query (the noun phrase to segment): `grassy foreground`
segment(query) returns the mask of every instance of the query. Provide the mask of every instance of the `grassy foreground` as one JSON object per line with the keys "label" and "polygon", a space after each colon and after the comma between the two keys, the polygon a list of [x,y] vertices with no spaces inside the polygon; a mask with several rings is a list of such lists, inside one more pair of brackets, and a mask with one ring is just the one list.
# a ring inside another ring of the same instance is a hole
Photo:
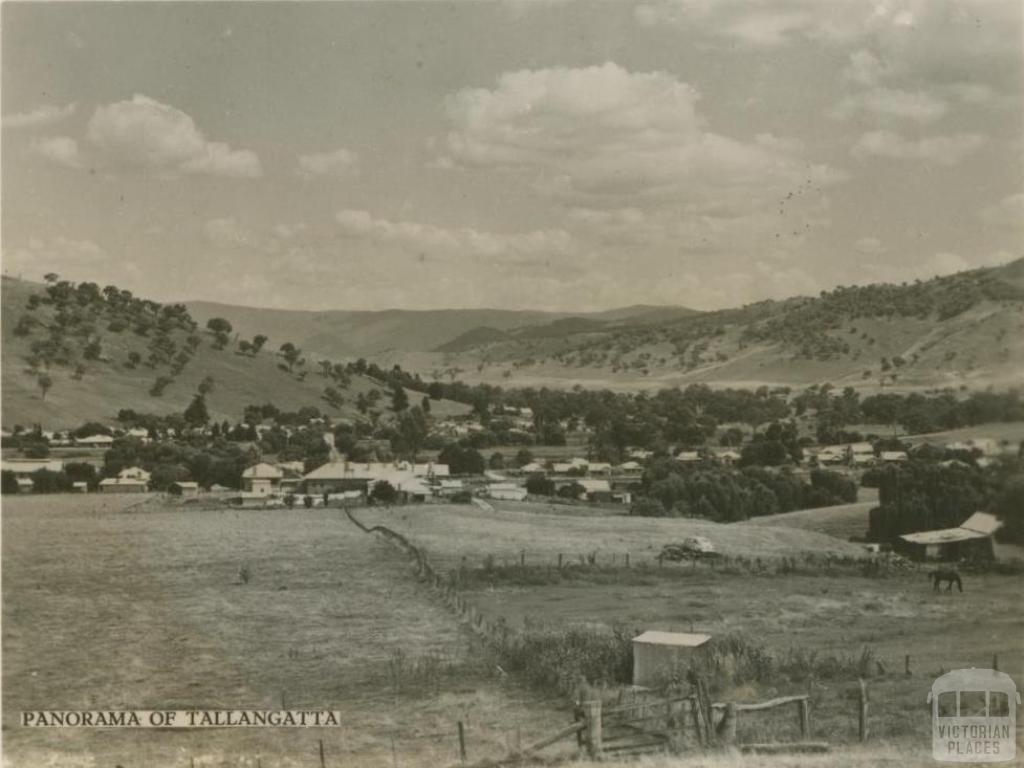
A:
{"label": "grassy foreground", "polygon": [[[561,703],[549,703],[480,667],[455,619],[411,579],[401,555],[360,531],[335,511],[191,511],[133,497],[65,496],[6,499],[3,506],[3,753],[7,766],[191,766],[256,766],[318,766],[318,740],[323,738],[329,766],[445,765],[458,759],[456,721],[465,721],[472,758],[506,755],[519,728],[524,740],[570,719]],[[287,707],[342,710],[341,729],[219,729],[195,731],[24,729],[18,713],[28,709],[280,708],[283,698]],[[243,566],[251,573],[247,584],[238,577]]]}

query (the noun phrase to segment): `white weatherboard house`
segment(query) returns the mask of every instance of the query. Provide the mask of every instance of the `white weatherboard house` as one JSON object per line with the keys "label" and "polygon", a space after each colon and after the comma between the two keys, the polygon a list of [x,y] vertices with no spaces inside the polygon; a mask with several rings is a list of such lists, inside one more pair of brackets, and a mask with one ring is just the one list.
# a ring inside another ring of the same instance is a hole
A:
{"label": "white weatherboard house", "polygon": [[649,630],[632,640],[634,666],[633,685],[654,687],[659,686],[674,675],[682,675],[689,668],[692,653],[711,639],[709,635]]}
{"label": "white weatherboard house", "polygon": [[250,493],[262,495],[270,495],[276,492],[285,473],[277,467],[266,463],[259,463],[245,469],[242,474],[243,491]]}

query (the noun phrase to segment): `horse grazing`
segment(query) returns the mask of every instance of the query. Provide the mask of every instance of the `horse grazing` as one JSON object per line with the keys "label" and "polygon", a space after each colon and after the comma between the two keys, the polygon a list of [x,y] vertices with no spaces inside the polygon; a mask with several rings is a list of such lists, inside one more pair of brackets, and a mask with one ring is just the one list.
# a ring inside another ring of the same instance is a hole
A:
{"label": "horse grazing", "polygon": [[934,591],[939,591],[940,583],[947,582],[946,592],[951,591],[954,584],[955,583],[959,591],[963,593],[962,581],[958,572],[953,569],[939,569],[929,573],[929,578],[932,579]]}

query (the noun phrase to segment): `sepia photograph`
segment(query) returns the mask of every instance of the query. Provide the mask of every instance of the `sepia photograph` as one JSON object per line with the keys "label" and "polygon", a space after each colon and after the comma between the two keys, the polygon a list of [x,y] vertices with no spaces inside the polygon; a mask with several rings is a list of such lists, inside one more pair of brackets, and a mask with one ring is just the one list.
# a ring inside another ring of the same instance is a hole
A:
{"label": "sepia photograph", "polygon": [[946,763],[1024,765],[1024,152],[1024,7],[1019,0],[144,0],[0,3],[0,599],[0,764],[5,768],[932,768]]}

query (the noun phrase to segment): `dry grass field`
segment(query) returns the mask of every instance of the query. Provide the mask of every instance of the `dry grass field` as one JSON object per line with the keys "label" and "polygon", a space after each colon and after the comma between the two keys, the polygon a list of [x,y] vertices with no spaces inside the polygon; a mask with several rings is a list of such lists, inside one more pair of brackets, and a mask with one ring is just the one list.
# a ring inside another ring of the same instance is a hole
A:
{"label": "dry grass field", "polygon": [[802,510],[754,518],[745,521],[740,525],[762,527],[780,527],[810,531],[829,535],[846,541],[851,537],[863,537],[867,532],[869,521],[869,513],[872,508],[879,505],[877,501],[861,501],[855,503],[812,509]]}
{"label": "dry grass field", "polygon": [[[440,766],[457,764],[456,720],[467,722],[471,760],[504,755],[521,739],[526,744],[570,720],[568,704],[496,676],[448,611],[414,578],[404,557],[333,510],[269,511],[200,511],[145,498],[90,496],[12,498],[3,509],[3,727],[5,766],[192,766],[316,766],[318,741],[323,738],[329,766]],[[466,595],[486,615],[516,626],[625,625],[631,628],[705,631],[716,636],[739,633],[776,654],[797,651],[851,659],[867,648],[885,669],[871,669],[872,743],[849,754],[851,766],[925,764],[929,723],[923,697],[939,669],[986,665],[998,653],[1001,667],[1020,681],[1024,668],[1019,639],[1024,632],[1019,576],[968,574],[965,594],[933,594],[922,571],[877,578],[801,573],[750,575],[677,565],[651,566],[661,541],[706,534],[724,552],[739,556],[795,556],[809,551],[857,554],[860,548],[816,532],[777,527],[555,514],[544,505],[502,503],[494,514],[463,506],[419,506],[358,512],[365,523],[385,523],[426,548],[437,566],[493,555],[515,562],[523,549],[542,564],[562,553],[634,553],[629,579],[604,571],[602,578],[547,584],[476,587]],[[288,708],[341,709],[345,725],[337,729],[276,729],[180,731],[28,730],[18,726],[19,711],[40,708],[279,708],[283,698]],[[813,737],[849,745],[856,733],[852,679],[827,677],[811,684]],[[808,689],[780,678],[718,692],[736,701],[754,701]],[[795,737],[795,723],[757,714],[741,724],[741,741],[772,733]],[[673,765],[716,768],[755,764],[726,756],[641,760],[649,768]],[[795,768],[827,764],[822,757],[758,758],[756,764]],[[905,653],[912,654],[912,677],[902,674]]]}
{"label": "dry grass field", "polygon": [[[658,568],[640,560],[641,566],[618,578],[607,570],[565,579],[517,579],[513,570],[500,571],[494,583],[477,586],[465,596],[489,617],[503,617],[511,627],[622,626],[640,631],[651,629],[705,632],[714,636],[740,635],[779,659],[799,654],[838,659],[850,667],[865,653],[872,703],[873,746],[892,745],[877,756],[882,763],[915,762],[918,748],[922,765],[928,757],[929,719],[925,699],[932,680],[944,670],[961,667],[988,667],[997,654],[1001,669],[1024,681],[1024,605],[1020,576],[966,572],[964,594],[933,593],[924,566],[877,576],[862,575],[857,567],[825,571],[742,573],[737,570],[675,565]],[[560,517],[540,511],[509,511],[506,503],[494,515],[468,509],[423,507],[364,513],[364,517],[389,525],[425,547],[433,561],[452,567],[464,561],[472,568],[489,552],[499,565],[517,563],[520,548],[528,552],[527,565],[549,565],[556,553],[594,550],[651,556],[653,544],[690,535],[706,535],[726,554],[793,557],[810,550],[860,555],[860,547],[811,531],[772,525],[718,525],[687,520],[641,520],[619,517]],[[856,672],[817,679],[810,685],[815,737],[839,744],[856,741]],[[748,702],[807,691],[807,683],[795,683],[783,674],[768,681],[719,692],[724,700]],[[778,722],[766,714],[752,715],[741,727],[741,740],[772,734],[797,738],[796,723],[786,712]],[[771,764],[815,765],[813,757]],[[911,676],[904,674],[904,656],[911,655]],[[867,756],[857,764],[872,764]]]}
{"label": "dry grass field", "polygon": [[[315,766],[320,737],[332,766],[445,765],[457,759],[456,720],[466,720],[472,758],[506,753],[518,725],[524,734],[543,733],[568,717],[560,704],[538,701],[537,693],[502,684],[474,663],[465,631],[410,576],[401,554],[361,532],[336,511],[194,511],[131,495],[5,498],[3,506],[3,742],[5,766],[191,766],[256,766]],[[29,709],[280,708],[283,696],[288,708],[341,709],[345,723],[340,729],[225,729],[194,731],[28,730],[19,726],[19,712]],[[240,584],[240,568],[249,568],[250,582]]]}
{"label": "dry grass field", "polygon": [[525,550],[528,565],[553,564],[560,553],[571,560],[597,552],[598,562],[604,564],[614,555],[620,563],[628,552],[633,564],[652,563],[664,544],[695,536],[705,536],[725,555],[771,558],[809,553],[856,557],[864,554],[863,549],[857,545],[812,531],[781,527],[720,524],[704,520],[676,518],[672,519],[642,518],[608,514],[605,509],[593,514],[563,514],[560,506],[534,502],[493,502],[498,514],[486,512],[472,505],[433,505],[366,510],[359,515],[366,524],[383,524],[407,536],[441,564],[453,564],[465,557],[475,566],[488,554],[500,562],[517,562]]}

